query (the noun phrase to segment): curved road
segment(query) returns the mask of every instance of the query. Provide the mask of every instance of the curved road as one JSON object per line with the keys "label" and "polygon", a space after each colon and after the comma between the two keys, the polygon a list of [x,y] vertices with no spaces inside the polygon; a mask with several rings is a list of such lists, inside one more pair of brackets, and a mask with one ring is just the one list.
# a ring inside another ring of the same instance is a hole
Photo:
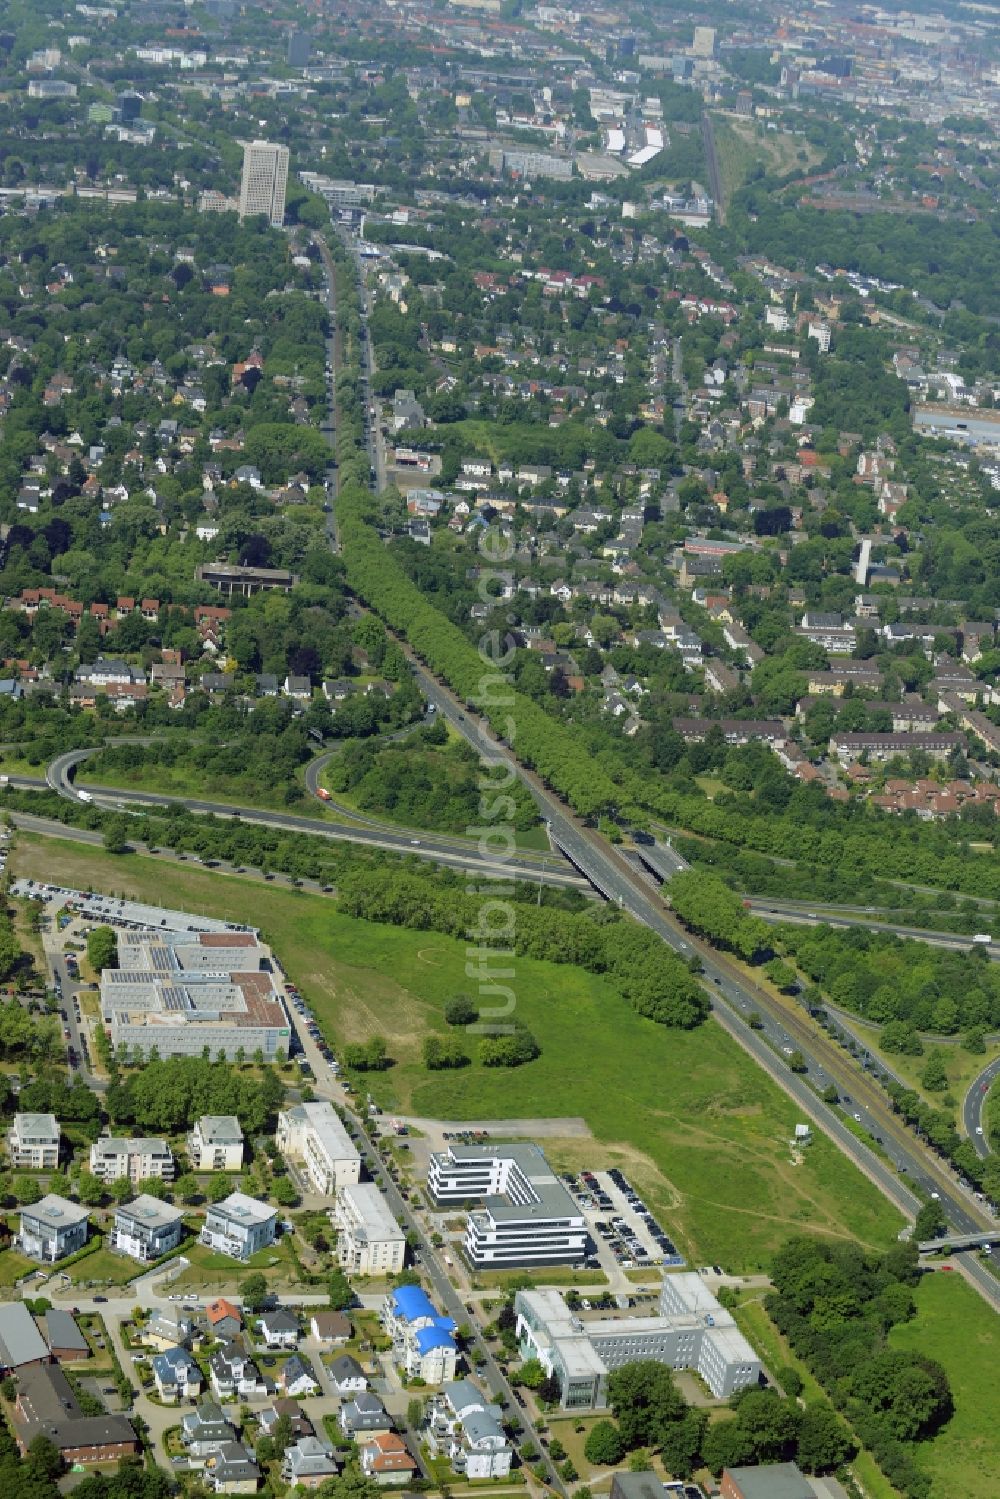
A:
{"label": "curved road", "polygon": [[985,1131],[983,1120],[983,1107],[992,1086],[1000,1075],[1000,1057],[990,1063],[973,1081],[964,1099],[962,1116],[964,1128],[975,1150],[981,1158],[985,1158],[992,1153]]}
{"label": "curved road", "polygon": [[[454,841],[433,836],[411,837],[405,832],[338,824],[310,817],[197,799],[186,799],[145,791],[130,791],[96,785],[82,794],[71,779],[77,766],[96,752],[98,747],[65,752],[52,761],[46,771],[45,783],[64,798],[78,803],[90,800],[107,809],[109,802],[112,807],[176,806],[179,802],[190,811],[327,838],[332,841],[351,842],[418,857],[465,871],[472,869],[488,876],[583,889],[588,882],[555,856],[517,855],[507,860],[482,855],[475,844],[459,845]],[[27,784],[23,778],[13,778],[13,784]]]}

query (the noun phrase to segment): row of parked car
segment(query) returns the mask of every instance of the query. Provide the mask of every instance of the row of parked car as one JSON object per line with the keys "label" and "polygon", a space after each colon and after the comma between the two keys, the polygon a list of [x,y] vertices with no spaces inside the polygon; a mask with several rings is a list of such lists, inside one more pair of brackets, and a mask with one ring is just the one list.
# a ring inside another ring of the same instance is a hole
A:
{"label": "row of parked car", "polygon": [[[298,988],[290,982],[286,980],[285,987],[288,998],[293,1008],[302,1021],[307,1032],[333,1073],[339,1072],[339,1065],[321,1032],[313,1014],[306,1004]],[[311,1076],[312,1070],[307,1060],[299,1058],[300,1069],[306,1077]]]}
{"label": "row of parked car", "polygon": [[675,1246],[662,1227],[634,1189],[623,1172],[618,1168],[612,1168],[608,1174],[625,1199],[628,1205],[641,1221],[652,1239],[663,1252],[664,1258],[671,1261],[676,1261],[680,1259]]}

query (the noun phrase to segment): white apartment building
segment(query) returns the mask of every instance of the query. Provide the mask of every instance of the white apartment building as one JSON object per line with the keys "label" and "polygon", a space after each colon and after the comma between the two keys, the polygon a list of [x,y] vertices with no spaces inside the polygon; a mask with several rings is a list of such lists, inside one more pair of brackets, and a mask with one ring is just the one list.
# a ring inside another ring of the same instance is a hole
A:
{"label": "white apartment building", "polygon": [[13,1124],[7,1135],[8,1151],[12,1166],[16,1168],[39,1170],[53,1170],[58,1167],[60,1132],[59,1124],[54,1113],[22,1113],[15,1114]]}
{"label": "white apartment building", "polygon": [[166,1181],[172,1181],[175,1173],[175,1161],[169,1144],[163,1140],[151,1138],[134,1138],[103,1136],[90,1147],[90,1170],[97,1180],[108,1183],[125,1177],[134,1182],[157,1178]]}
{"label": "white apartment building", "polygon": [[272,1244],[276,1238],[277,1215],[276,1211],[240,1192],[233,1192],[223,1202],[208,1206],[199,1241],[216,1251],[240,1260],[246,1260],[259,1250]]}
{"label": "white apartment building", "polygon": [[195,1171],[230,1171],[239,1170],[243,1164],[244,1138],[237,1116],[203,1116],[198,1119],[187,1137],[186,1148],[191,1169]]}
{"label": "white apartment building", "polygon": [[506,1478],[510,1473],[512,1452],[503,1428],[501,1406],[491,1403],[469,1379],[446,1383],[430,1405],[426,1429],[427,1442],[431,1453],[447,1457],[454,1471],[470,1479]]}
{"label": "white apartment building", "polygon": [[464,1249],[471,1265],[484,1268],[574,1263],[584,1260],[589,1241],[584,1215],[548,1164],[543,1152],[534,1144],[520,1142],[477,1146],[450,1145],[445,1152],[431,1154],[427,1182],[430,1195],[436,1206],[447,1206],[481,1198],[483,1207],[468,1214]]}
{"label": "white apartment building", "polygon": [[142,1193],[130,1203],[116,1208],[110,1242],[112,1248],[143,1263],[152,1263],[179,1245],[182,1235],[183,1210]]}
{"label": "white apartment building", "polygon": [[339,1262],[346,1272],[365,1275],[394,1275],[403,1269],[406,1245],[404,1232],[392,1214],[382,1193],[374,1183],[356,1183],[343,1186],[338,1191],[332,1217],[338,1229],[337,1252]]}
{"label": "white apartment building", "polygon": [[314,1191],[333,1198],[341,1187],[360,1182],[360,1156],[345,1127],[329,1101],[300,1103],[279,1114],[275,1141],[282,1154],[302,1163]]}
{"label": "white apartment building", "polygon": [[281,227],[284,219],[285,199],[289,166],[289,152],[287,147],[260,140],[244,143],[244,153],[239,206],[240,221],[249,216],[265,215],[274,227]]}

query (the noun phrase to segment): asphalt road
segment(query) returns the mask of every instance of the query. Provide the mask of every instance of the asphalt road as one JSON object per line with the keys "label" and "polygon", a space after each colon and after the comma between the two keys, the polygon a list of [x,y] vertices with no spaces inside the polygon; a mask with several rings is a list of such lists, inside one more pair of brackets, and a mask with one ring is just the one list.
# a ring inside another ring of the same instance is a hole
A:
{"label": "asphalt road", "polygon": [[981,948],[992,961],[1000,961],[1000,945],[973,943],[972,938],[964,935],[904,926],[869,915],[861,908],[845,908],[841,913],[824,910],[804,910],[804,903],[778,901],[767,898],[750,900],[749,905],[754,915],[771,924],[786,922],[791,924],[813,926],[821,924],[839,928],[860,927],[906,939],[918,940],[929,945],[962,952],[975,951]]}
{"label": "asphalt road", "polygon": [[[434,835],[413,836],[406,831],[394,832],[384,827],[338,824],[322,819],[184,797],[183,804],[187,810],[340,841],[366,845],[424,859],[462,871],[474,870],[485,877],[512,878],[579,889],[584,883],[574,871],[556,857],[517,854],[507,861],[480,853],[477,845]],[[179,798],[146,791],[123,790],[92,784],[86,796],[105,809],[177,806]],[[84,800],[72,776],[83,761],[97,751],[90,749],[68,751],[52,761],[46,770],[46,783],[66,799],[79,803]],[[12,778],[12,784],[32,784],[21,778]]]}
{"label": "asphalt road", "polygon": [[[608,899],[653,930],[682,956],[699,955],[708,984],[714,1017],[777,1081],[903,1211],[912,1215],[923,1200],[900,1179],[900,1172],[926,1193],[936,1192],[954,1228],[969,1232],[992,1226],[992,1219],[971,1193],[962,1189],[949,1168],[920,1144],[892,1111],[879,1085],[795,1005],[784,1007],[747,980],[736,965],[685,931],[629,865],[573,815],[501,746],[468,710],[418,663],[414,661],[416,679],[427,698],[477,750],[513,769],[528,786],[548,824],[551,839]],[[844,1109],[880,1149],[872,1149],[851,1130],[845,1118],[823,1103],[816,1093],[832,1083],[839,1091]],[[806,1062],[805,1073],[790,1073],[783,1058],[798,1050]],[[760,1017],[760,1029],[752,1029],[747,1022],[752,1011]]]}
{"label": "asphalt road", "polygon": [[991,1153],[984,1130],[983,1117],[983,1107],[991,1086],[1000,1075],[1000,1057],[992,1061],[972,1082],[965,1096],[962,1115],[965,1132],[979,1156],[985,1158]]}

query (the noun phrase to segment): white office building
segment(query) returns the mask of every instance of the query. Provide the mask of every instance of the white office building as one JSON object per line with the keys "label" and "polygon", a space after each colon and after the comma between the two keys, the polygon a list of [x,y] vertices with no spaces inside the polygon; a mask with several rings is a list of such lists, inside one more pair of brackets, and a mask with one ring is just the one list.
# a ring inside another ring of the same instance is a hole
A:
{"label": "white office building", "polygon": [[714,1396],[723,1399],[758,1380],[761,1364],[751,1346],[697,1274],[683,1273],[664,1276],[658,1317],[581,1317],[571,1312],[557,1290],[519,1291],[515,1297],[516,1330],[523,1357],[537,1357],[548,1374],[554,1374],[559,1382],[563,1409],[606,1409],[608,1373],[635,1360],[656,1360],[675,1370],[692,1369],[702,1376]]}
{"label": "white office building", "polygon": [[192,1171],[235,1171],[241,1168],[243,1162],[244,1138],[237,1116],[201,1116],[196,1122],[186,1139],[186,1149]]}
{"label": "white office building", "polygon": [[55,1115],[50,1113],[25,1113],[17,1112],[7,1137],[8,1151],[12,1166],[19,1169],[54,1170],[58,1167],[60,1135],[59,1123]]}
{"label": "white office building", "polygon": [[172,1181],[175,1173],[175,1162],[169,1143],[161,1139],[102,1136],[90,1148],[90,1171],[100,1182],[109,1183],[124,1177],[135,1182],[153,1179]]}
{"label": "white office building", "polygon": [[318,1101],[298,1104],[279,1114],[275,1143],[284,1156],[302,1163],[314,1191],[332,1198],[341,1187],[360,1182],[360,1155],[330,1102]]}
{"label": "white office building", "polygon": [[339,1262],[346,1272],[364,1275],[395,1275],[403,1269],[406,1245],[404,1232],[392,1214],[380,1189],[373,1183],[356,1183],[343,1186],[338,1191],[332,1217],[338,1229],[337,1252]]}
{"label": "white office building", "polygon": [[118,969],[105,969],[101,976],[101,1016],[116,1052],[127,1051],[132,1060],[148,1057],[155,1051],[160,1058],[180,1055],[238,1060],[260,1051],[266,1062],[288,1052],[291,1031],[287,1013],[267,965],[268,951],[250,931],[121,931],[118,935]]}
{"label": "white office building", "polygon": [[289,166],[289,152],[287,147],[260,140],[244,143],[244,153],[239,206],[240,219],[264,214],[273,226],[280,228],[284,221],[285,199]]}
{"label": "white office building", "polygon": [[481,1199],[482,1207],[469,1213],[463,1247],[471,1265],[482,1268],[575,1263],[585,1259],[589,1242],[584,1215],[548,1164],[543,1152],[534,1144],[520,1142],[470,1146],[451,1144],[445,1152],[431,1154],[427,1183],[433,1203],[442,1207]]}

